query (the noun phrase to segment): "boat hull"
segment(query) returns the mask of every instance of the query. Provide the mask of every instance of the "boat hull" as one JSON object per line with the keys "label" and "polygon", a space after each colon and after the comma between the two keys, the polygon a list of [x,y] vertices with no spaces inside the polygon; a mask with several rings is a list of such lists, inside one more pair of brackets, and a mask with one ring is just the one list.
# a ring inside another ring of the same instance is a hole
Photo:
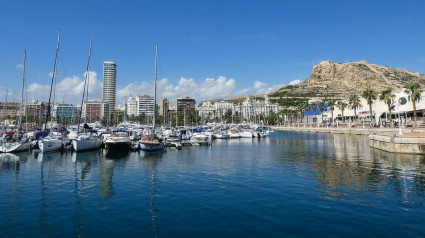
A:
{"label": "boat hull", "polygon": [[95,139],[83,140],[76,139],[72,141],[72,145],[74,150],[77,151],[92,150],[101,148],[100,147],[102,142],[103,141],[99,138]]}
{"label": "boat hull", "polygon": [[253,137],[253,133],[248,131],[243,131],[245,132],[240,132],[239,135],[241,138],[252,138]]}
{"label": "boat hull", "polygon": [[50,140],[40,140],[39,143],[39,147],[41,152],[46,152],[63,150],[65,146],[70,144],[70,140],[64,140],[52,139]]}
{"label": "boat hull", "polygon": [[163,150],[164,148],[164,144],[160,142],[140,142],[140,149],[146,151],[150,151]]}
{"label": "boat hull", "polygon": [[105,145],[108,149],[109,150],[126,151],[127,149],[127,151],[131,149],[131,142],[129,141],[125,142],[105,142]]}
{"label": "boat hull", "polygon": [[26,151],[30,150],[31,146],[31,142],[5,142],[0,145],[0,152],[3,153],[10,153],[17,152]]}

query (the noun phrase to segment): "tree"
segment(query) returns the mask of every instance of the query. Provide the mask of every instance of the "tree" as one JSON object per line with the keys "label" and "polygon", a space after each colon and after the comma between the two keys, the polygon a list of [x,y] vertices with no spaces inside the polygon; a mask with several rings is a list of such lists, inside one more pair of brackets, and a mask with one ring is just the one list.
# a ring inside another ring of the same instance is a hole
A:
{"label": "tree", "polygon": [[377,95],[376,91],[375,91],[368,86],[368,88],[364,91],[362,93],[362,97],[366,100],[368,105],[369,105],[369,110],[370,114],[371,122],[370,126],[372,127],[373,126],[373,122],[372,117],[373,119],[372,109],[372,105],[374,100],[376,100],[377,96]]}
{"label": "tree", "polygon": [[407,84],[404,86],[406,88],[405,93],[409,94],[413,106],[414,116],[414,126],[416,129],[417,125],[417,117],[416,106],[416,102],[420,100],[422,92],[422,91],[420,88],[420,84],[416,82],[412,82]]}
{"label": "tree", "polygon": [[324,101],[319,104],[319,108],[321,112],[321,123],[323,123],[323,118],[324,110],[326,106],[325,101]]}
{"label": "tree", "polygon": [[307,123],[308,125],[309,117],[309,112],[311,108],[312,107],[308,104],[306,104],[305,107],[305,111],[307,111]]}
{"label": "tree", "polygon": [[341,110],[343,123],[345,123],[344,112],[345,109],[347,105],[348,104],[342,101],[339,101],[337,104],[338,108]]}
{"label": "tree", "polygon": [[317,121],[316,114],[317,104],[316,103],[312,103],[311,107],[312,107],[314,113],[314,117],[313,122],[316,122]]}
{"label": "tree", "polygon": [[304,107],[302,103],[299,103],[297,106],[297,111],[299,112],[300,116],[300,121],[302,122],[304,114],[303,115],[304,109]]}
{"label": "tree", "polygon": [[334,100],[330,100],[328,104],[328,106],[331,108],[329,108],[331,111],[331,121],[333,124],[333,118],[335,107],[336,101]]}
{"label": "tree", "polygon": [[390,123],[392,122],[391,107],[392,103],[392,99],[396,97],[395,96],[393,93],[393,90],[390,88],[387,89],[382,91],[379,97],[379,100],[383,101],[387,104],[389,115],[389,119]]}
{"label": "tree", "polygon": [[349,105],[350,103],[353,107],[354,111],[354,117],[357,122],[357,115],[356,111],[360,104],[360,99],[359,95],[355,94],[351,94],[349,97]]}

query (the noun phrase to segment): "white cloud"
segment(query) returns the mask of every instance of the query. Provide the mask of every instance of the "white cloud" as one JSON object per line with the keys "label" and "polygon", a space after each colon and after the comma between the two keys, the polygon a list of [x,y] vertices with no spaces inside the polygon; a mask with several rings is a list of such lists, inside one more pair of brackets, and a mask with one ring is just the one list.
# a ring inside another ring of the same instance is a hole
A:
{"label": "white cloud", "polygon": [[[73,77],[68,77],[56,83],[56,92],[52,92],[52,101],[54,100],[59,103],[72,103],[74,104],[81,103],[82,96],[84,85],[84,77],[72,76]],[[28,100],[36,99],[43,101],[48,101],[50,90],[50,85],[43,85],[36,83],[30,85],[27,89]],[[89,91],[88,95],[90,99],[100,98],[102,95],[102,83],[98,81],[96,72],[91,71],[89,75]]]}
{"label": "white cloud", "polygon": [[23,69],[23,64],[17,64],[16,67],[16,69]]}
{"label": "white cloud", "polygon": [[[281,84],[268,87],[266,83],[256,80],[251,87],[237,89],[237,84],[235,80],[224,76],[216,78],[207,78],[201,81],[198,81],[192,78],[188,78],[182,77],[175,85],[166,78],[161,79],[157,81],[157,99],[166,98],[174,102],[177,96],[182,97],[189,96],[199,102],[211,99],[225,98],[250,94],[267,94],[285,86]],[[56,102],[78,104],[81,102],[84,84],[84,76],[71,76],[63,79],[56,84]],[[123,104],[128,96],[149,95],[153,95],[154,88],[153,81],[135,81],[121,88],[117,88],[117,105]],[[50,85],[45,85],[34,83],[27,88],[28,100],[37,99],[43,101],[47,101],[49,96]],[[90,72],[89,95],[89,99],[100,99],[102,96],[102,82],[98,80],[96,72]]]}
{"label": "white cloud", "polygon": [[302,80],[300,79],[295,79],[297,80],[293,80],[287,85],[294,85],[302,83]]}
{"label": "white cloud", "polygon": [[268,94],[273,92],[285,86],[285,84],[277,84],[270,87],[267,87],[261,88],[257,90],[256,94]]}
{"label": "white cloud", "polygon": [[253,88],[256,89],[265,88],[263,87],[267,86],[267,84],[263,82],[256,80],[254,83],[254,84]]}

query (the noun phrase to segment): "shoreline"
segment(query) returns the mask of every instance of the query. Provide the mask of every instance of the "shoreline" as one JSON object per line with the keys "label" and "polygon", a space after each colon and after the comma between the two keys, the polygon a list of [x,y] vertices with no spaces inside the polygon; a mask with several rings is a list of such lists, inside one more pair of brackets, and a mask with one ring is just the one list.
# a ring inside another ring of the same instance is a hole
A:
{"label": "shoreline", "polygon": [[[399,134],[399,128],[361,128],[355,127],[351,128],[345,127],[336,128],[332,127],[292,127],[274,126],[270,126],[273,130],[278,131],[288,131],[299,132],[322,133],[342,134],[355,135],[372,135],[379,134],[388,133],[395,134],[393,133]],[[425,129],[402,128],[402,134],[419,133],[425,133]]]}

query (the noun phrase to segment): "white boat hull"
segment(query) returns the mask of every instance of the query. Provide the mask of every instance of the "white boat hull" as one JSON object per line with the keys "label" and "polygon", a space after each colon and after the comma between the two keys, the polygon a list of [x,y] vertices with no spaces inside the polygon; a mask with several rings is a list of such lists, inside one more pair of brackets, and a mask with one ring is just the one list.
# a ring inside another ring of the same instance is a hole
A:
{"label": "white boat hull", "polygon": [[5,142],[0,145],[0,152],[5,153],[10,153],[17,152],[26,151],[30,150],[31,146],[31,142]]}
{"label": "white boat hull", "polygon": [[244,132],[239,132],[240,137],[243,138],[251,138],[253,137],[253,133],[249,131],[242,131]]}
{"label": "white boat hull", "polygon": [[238,134],[229,133],[228,136],[229,140],[230,139],[240,138],[240,135]]}
{"label": "white boat hull", "polygon": [[153,151],[160,150],[164,149],[164,144],[160,142],[140,142],[140,149],[142,150],[149,151]]}
{"label": "white boat hull", "polygon": [[47,140],[46,140],[44,139],[39,141],[39,147],[41,152],[57,151],[62,150],[68,144],[70,144],[70,140],[49,139]]}
{"label": "white boat hull", "polygon": [[79,140],[78,138],[72,141],[72,143],[73,149],[76,151],[91,150],[100,148],[102,141],[100,138],[95,138],[83,140]]}

